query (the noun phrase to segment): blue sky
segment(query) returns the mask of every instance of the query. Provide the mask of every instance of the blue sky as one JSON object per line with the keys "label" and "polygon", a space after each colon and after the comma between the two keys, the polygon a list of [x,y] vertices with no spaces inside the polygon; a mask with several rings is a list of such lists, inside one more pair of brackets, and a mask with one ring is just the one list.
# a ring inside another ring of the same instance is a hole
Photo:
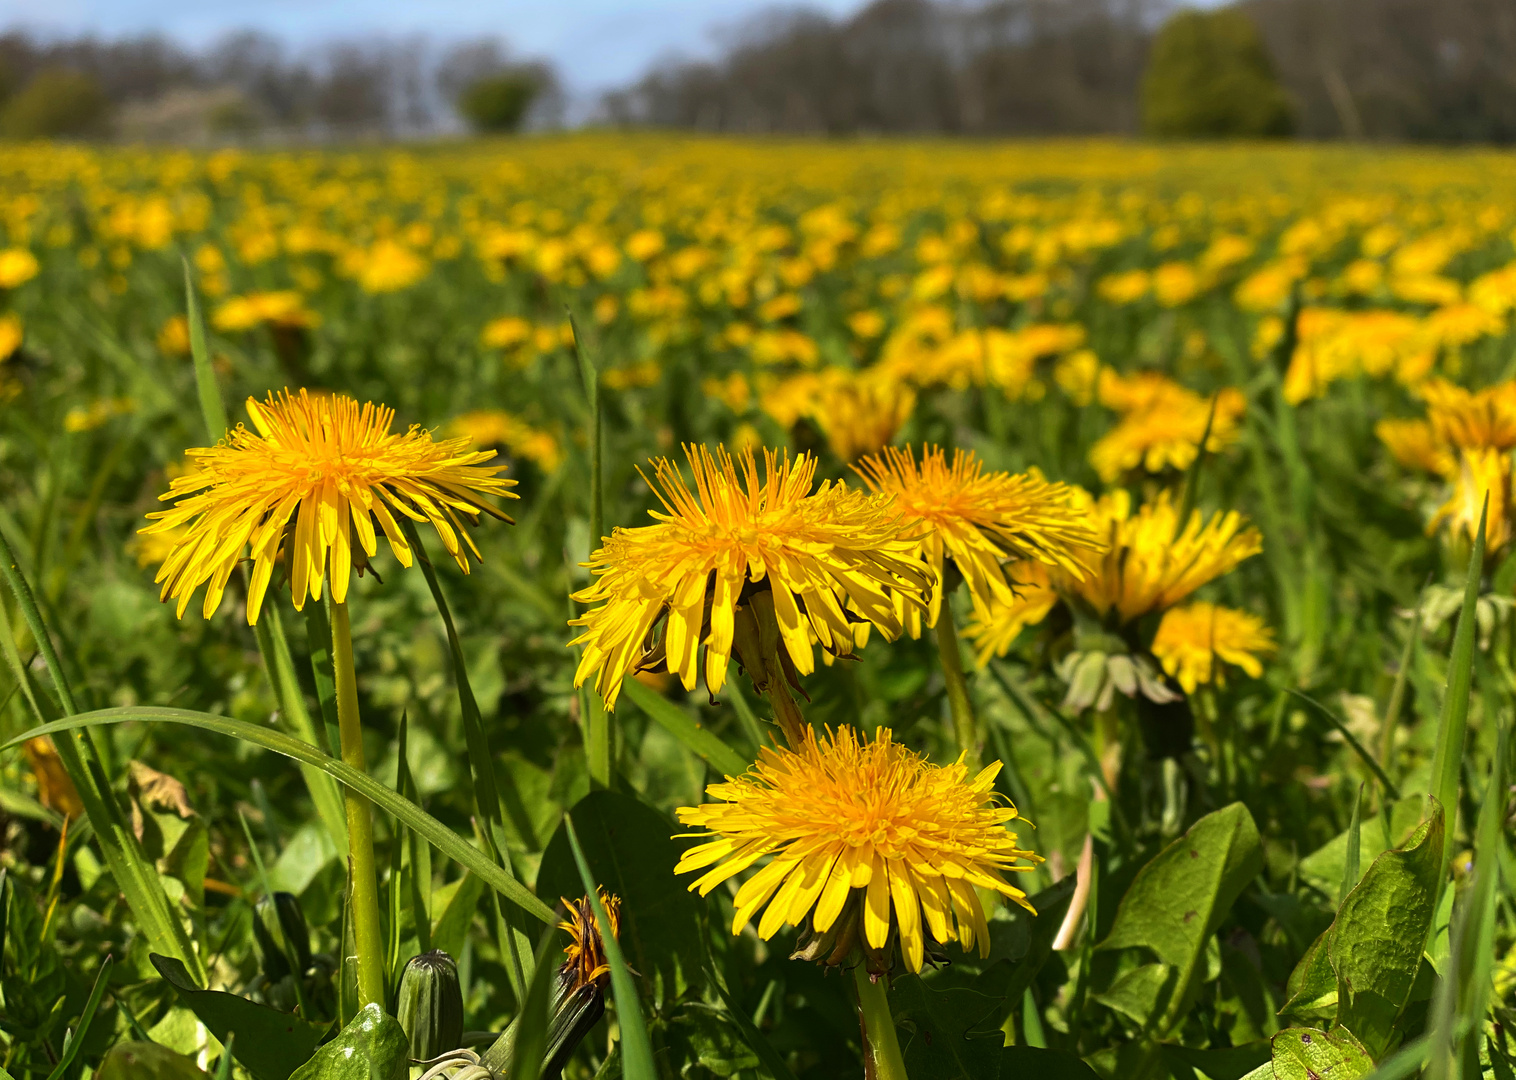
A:
{"label": "blue sky", "polygon": [[[422,31],[439,41],[483,34],[502,35],[518,52],[551,58],[573,92],[584,94],[628,82],[668,51],[700,55],[712,51],[722,31],[771,6],[773,0],[496,0],[235,0],[0,0],[0,27],[20,26],[48,34],[90,32],[106,37],[155,31],[195,47],[234,29],[254,28],[271,32],[296,45],[377,32],[396,36]],[[807,6],[844,14],[861,6],[860,0],[808,0]]]}

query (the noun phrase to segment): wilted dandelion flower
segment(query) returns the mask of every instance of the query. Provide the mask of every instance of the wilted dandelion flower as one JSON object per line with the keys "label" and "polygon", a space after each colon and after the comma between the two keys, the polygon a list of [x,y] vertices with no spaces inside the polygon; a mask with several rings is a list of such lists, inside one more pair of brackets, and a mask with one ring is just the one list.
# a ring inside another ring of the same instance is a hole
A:
{"label": "wilted dandelion flower", "polygon": [[1272,654],[1277,648],[1274,634],[1259,617],[1250,613],[1205,602],[1197,602],[1166,611],[1152,645],[1152,652],[1167,673],[1189,693],[1194,693],[1199,685],[1223,680],[1217,660],[1235,665],[1255,679],[1262,675],[1261,658]]}
{"label": "wilted dandelion flower", "polygon": [[[585,629],[572,643],[585,647],[574,681],[579,686],[593,673],[606,708],[613,708],[624,676],[636,670],[667,669],[677,673],[686,689],[694,689],[702,644],[706,686],[713,695],[724,685],[734,642],[737,608],[759,592],[771,597],[781,656],[801,675],[813,671],[813,639],[836,656],[853,652],[856,624],[867,620],[892,640],[903,630],[898,608],[924,604],[929,583],[914,556],[915,540],[903,537],[900,516],[889,500],[827,481],[811,495],[816,459],[764,452],[762,475],[751,449],[734,459],[725,449],[685,448],[695,485],[693,492],[667,458],[655,461],[653,484],[666,512],[652,511],[657,525],[615,529],[589,563],[597,579],[574,598],[594,608],[570,623]],[[659,622],[665,623],[661,642],[653,640]]]}
{"label": "wilted dandelion flower", "polygon": [[[609,980],[610,969],[589,896],[573,901],[560,897],[569,917],[557,925],[570,935],[570,943],[565,949],[565,959],[560,969],[560,978],[569,992],[576,992],[586,986],[594,986],[603,991]],[[597,892],[609,920],[612,934],[619,938],[620,924],[620,899],[601,887]]]}
{"label": "wilted dandelion flower", "polygon": [[481,512],[509,520],[481,496],[510,497],[515,481],[496,476],[502,466],[482,466],[494,452],[470,450],[467,438],[437,442],[417,426],[402,434],[390,433],[394,410],[342,396],[315,396],[303,390],[245,403],[257,433],[239,425],[217,446],[187,451],[193,468],[173,480],[163,500],[177,500],[173,508],[148,515],[156,521],[143,534],[185,532],[157,572],[163,598],[176,597],[181,617],[194,590],[206,583],[203,611],[207,619],[217,608],[231,573],[250,544],[253,563],[247,606],[248,623],[255,623],[277,562],[287,565],[297,611],[308,598],[319,600],[328,575],[334,601],[344,602],[354,559],[376,554],[376,520],[400,564],[410,566],[412,554],[392,511],[418,522],[429,522],[465,573],[469,571],[468,552],[480,556],[460,522],[460,514],[474,522]]}
{"label": "wilted dandelion flower", "polygon": [[[944,565],[950,558],[967,583],[976,608],[987,609],[994,600],[1009,604],[1013,598],[1013,585],[1001,567],[1009,559],[1027,559],[1058,567],[1076,579],[1086,576],[1089,560],[1102,548],[1101,540],[1089,529],[1087,508],[1073,506],[1070,487],[1048,482],[1038,474],[986,471],[974,453],[956,449],[950,462],[941,447],[924,447],[919,464],[913,451],[890,447],[859,462],[857,468],[872,490],[892,496],[907,525],[917,525],[918,551],[933,573],[933,590],[926,625],[935,626],[942,605]],[[919,634],[919,616],[905,612],[912,634]]]}
{"label": "wilted dandelion flower", "polygon": [[689,887],[703,894],[766,858],[770,861],[737,890],[732,931],[738,934],[766,904],[757,933],[768,940],[784,925],[805,925],[826,944],[809,953],[841,964],[854,943],[875,953],[870,971],[888,970],[889,956],[879,957],[896,931],[907,969],[916,972],[923,966],[927,935],[940,944],[955,940],[987,957],[990,946],[986,916],[977,888],[997,893],[1032,911],[1023,891],[1006,882],[1006,872],[1030,870],[1041,858],[1018,847],[1017,835],[1007,827],[1019,814],[992,791],[998,761],[970,778],[963,760],[942,768],[896,742],[886,727],[869,741],[847,727],[820,738],[811,730],[797,749],[763,749],[752,771],[706,789],[718,802],[677,810],[681,824],[702,827],[715,836],[683,853],[676,874],[710,868]]}

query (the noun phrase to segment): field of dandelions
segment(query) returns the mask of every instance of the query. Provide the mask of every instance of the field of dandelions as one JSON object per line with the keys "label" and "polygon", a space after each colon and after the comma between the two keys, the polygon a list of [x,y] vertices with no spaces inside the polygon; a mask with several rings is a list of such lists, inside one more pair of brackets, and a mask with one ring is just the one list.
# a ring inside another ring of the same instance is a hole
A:
{"label": "field of dandelions", "polygon": [[0,1079],[467,1078],[1339,1080],[1516,1076],[1516,916],[1508,739],[1515,703],[1516,157],[1488,152],[1055,143],[783,143],[585,135],[404,149],[197,153],[34,145],[0,153]]}

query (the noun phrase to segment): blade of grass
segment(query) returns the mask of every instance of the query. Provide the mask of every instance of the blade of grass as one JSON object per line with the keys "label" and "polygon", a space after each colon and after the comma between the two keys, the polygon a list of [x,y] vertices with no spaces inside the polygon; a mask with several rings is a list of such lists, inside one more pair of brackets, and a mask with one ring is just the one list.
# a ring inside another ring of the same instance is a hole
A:
{"label": "blade of grass", "polygon": [[[401,923],[403,896],[408,890],[403,887],[405,841],[407,833],[405,827],[397,822],[390,846],[390,872],[387,898],[389,902],[387,985],[392,988],[398,986],[403,962],[401,956]],[[403,710],[397,734],[397,774],[395,788],[400,797],[411,798],[407,783],[409,771],[407,757],[408,712]]]}
{"label": "blade of grass", "polygon": [[1403,703],[1409,672],[1422,633],[1422,616],[1425,600],[1426,586],[1431,583],[1429,577],[1418,597],[1410,634],[1402,651],[1400,662],[1385,711],[1381,736],[1380,761],[1385,770],[1389,771],[1393,750],[1395,729]]}
{"label": "blade of grass", "polygon": [[94,984],[78,1023],[69,1036],[55,1066],[48,1075],[47,1080],[60,1080],[67,1075],[87,1036],[108,983],[109,974],[114,964],[113,957],[107,956],[102,963]]}
{"label": "blade of grass", "polygon": [[228,418],[207,348],[203,319],[188,259],[182,259],[184,273],[186,300],[186,317],[200,405],[211,445],[218,443],[229,430]]}
{"label": "blade of grass", "polygon": [[750,742],[755,758],[758,750],[771,743],[750,704],[742,691],[738,680],[734,678],[729,680],[725,688],[725,692],[730,701],[742,727]]}
{"label": "blade of grass", "polygon": [[1339,718],[1326,706],[1314,698],[1294,688],[1289,688],[1288,692],[1310,705],[1332,724],[1352,750],[1357,754],[1382,787],[1385,796],[1392,801],[1399,800],[1401,796],[1398,788],[1384,771],[1378,762],[1362,745]]}
{"label": "blade of grass", "polygon": [[547,1050],[551,992],[555,966],[551,961],[558,932],[557,923],[550,923],[542,934],[534,958],[534,972],[522,1006],[514,1025],[516,1037],[510,1042],[511,1052],[507,1080],[539,1080]]}
{"label": "blade of grass", "polygon": [[1485,532],[1489,501],[1487,494],[1471,549],[1463,601],[1450,654],[1446,691],[1442,707],[1431,775],[1434,795],[1446,813],[1448,842],[1445,846],[1444,863],[1450,862],[1455,846],[1460,771],[1466,738],[1469,701],[1471,691],[1476,630],[1476,607],[1481,579],[1486,539]]}
{"label": "blade of grass", "polygon": [[636,987],[598,892],[598,888],[582,850],[571,816],[566,814],[564,820],[565,828],[587,897],[593,909],[607,961],[611,969],[612,988],[621,1038],[623,1076],[628,1080],[656,1080],[657,1074],[654,1064],[648,1031],[644,1022]]}
{"label": "blade of grass", "polygon": [[1361,851],[1361,808],[1364,785],[1360,784],[1356,792],[1347,837],[1347,847],[1345,855],[1343,876],[1339,896],[1339,911],[1349,892],[1358,884],[1360,873]]}
{"label": "blade of grass", "polygon": [[[277,604],[266,604],[254,629],[259,648],[281,717],[291,734],[322,750],[330,750],[330,745],[317,730],[305,702],[304,693],[295,674],[294,663]],[[347,830],[340,792],[329,778],[308,766],[301,765],[301,772],[313,802],[342,862],[346,862],[348,850]],[[316,608],[321,605],[311,604],[307,608]]]}
{"label": "blade of grass", "polygon": [[[402,518],[402,526],[429,588],[445,629],[465,735],[476,810],[490,856],[512,877],[517,876],[510,860],[503,824],[501,791],[478,703],[473,692],[459,638],[449,606],[418,530],[409,518]],[[526,968],[527,959],[532,955],[530,939],[507,919],[496,902],[496,932],[507,953],[507,971],[518,1001],[526,991],[531,974]],[[520,836],[534,851],[539,845],[528,813],[514,787],[506,787],[505,805]]]}
{"label": "blade of grass", "polygon": [[232,1080],[235,1060],[233,1055],[233,1051],[236,1035],[235,1031],[229,1031],[223,1047],[223,1053],[219,1061],[215,1080]]}
{"label": "blade of grass", "polygon": [[82,713],[29,730],[0,746],[0,751],[12,749],[28,739],[54,733],[127,722],[152,722],[181,724],[230,736],[316,767],[427,839],[433,846],[475,874],[527,914],[541,921],[553,920],[553,912],[514,877],[504,871],[485,854],[410,801],[366,775],[325,754],[305,742],[278,731],[226,717],[178,709],[134,706]]}
{"label": "blade of grass", "polygon": [[1199,483],[1203,464],[1208,454],[1208,445],[1217,411],[1220,393],[1214,393],[1212,397],[1207,420],[1197,449],[1196,456],[1186,474],[1180,512],[1176,520],[1175,533],[1176,538],[1185,528],[1197,504]]}
{"label": "blade of grass", "polygon": [[[585,554],[590,559],[603,539],[603,423],[599,367],[591,354],[574,314],[570,310],[568,314],[573,334],[575,351],[589,412],[590,489],[589,504],[590,551]],[[611,714],[605,710],[597,695],[590,692],[581,692],[581,706],[587,765],[592,783],[608,789],[611,785]]]}
{"label": "blade of grass", "polygon": [[739,776],[747,770],[749,762],[713,733],[703,727],[684,710],[660,694],[629,676],[623,682],[622,693],[689,750],[701,758],[711,767],[726,776]]}
{"label": "blade of grass", "polygon": [[[82,729],[78,736],[54,741],[59,759],[79,795],[107,863],[138,924],[154,951],[179,959],[200,980],[206,974],[186,928],[169,900],[154,865],[147,860],[113,793],[92,738]],[[9,587],[53,681],[57,697],[66,717],[78,712],[68,681],[29,587],[4,536],[0,534],[0,575]],[[23,667],[5,604],[0,605],[0,643],[17,679],[23,683],[39,720],[49,719],[29,685],[29,672]]]}

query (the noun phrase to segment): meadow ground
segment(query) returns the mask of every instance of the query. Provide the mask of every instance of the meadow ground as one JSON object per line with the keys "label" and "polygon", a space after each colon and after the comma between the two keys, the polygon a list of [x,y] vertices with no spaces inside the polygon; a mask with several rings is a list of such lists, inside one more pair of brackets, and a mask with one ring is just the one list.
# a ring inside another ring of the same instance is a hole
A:
{"label": "meadow ground", "polygon": [[[844,1076],[979,1077],[1244,1078],[1513,1075],[1505,1038],[1516,983],[1505,741],[1516,693],[1511,453],[1516,447],[1516,156],[1484,151],[1069,142],[770,142],[592,134],[407,148],[208,152],[25,145],[0,152],[0,535],[6,543],[0,737],[92,712],[91,732],[17,742],[0,760],[0,1065],[17,1078],[78,1076],[151,1040],[216,1070],[230,1029],[239,1071],[282,1080],[368,999],[393,1008],[406,959],[435,947],[457,958],[467,1030],[499,1032],[523,1010],[546,908],[587,893],[564,821],[570,812],[593,880],[619,898],[620,958],[577,974],[596,1010],[562,1050],[566,1076]],[[364,842],[323,762],[339,750],[392,793]],[[195,993],[185,979],[303,1017],[298,1038],[269,1038],[270,1014]],[[193,493],[235,490],[242,524],[196,522]],[[342,397],[392,407],[394,447]],[[762,778],[705,793],[764,747]],[[463,447],[498,451],[514,500]],[[304,931],[252,905],[288,892]],[[186,272],[205,317],[186,316]]]}

